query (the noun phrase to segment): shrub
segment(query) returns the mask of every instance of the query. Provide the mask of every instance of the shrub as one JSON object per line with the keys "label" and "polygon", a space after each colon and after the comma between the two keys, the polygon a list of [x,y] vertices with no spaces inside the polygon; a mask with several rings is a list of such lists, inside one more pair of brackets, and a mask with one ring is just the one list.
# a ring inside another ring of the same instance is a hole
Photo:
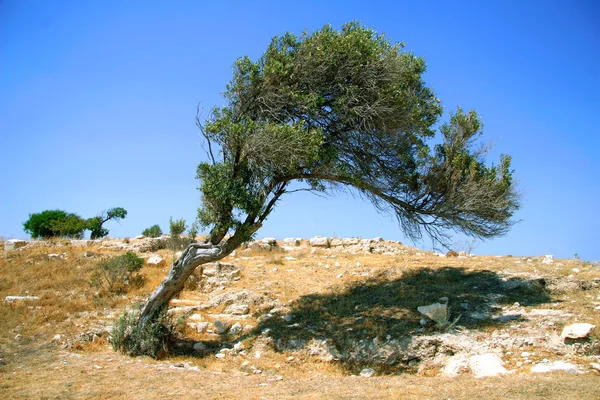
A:
{"label": "shrub", "polygon": [[199,222],[197,221],[195,221],[188,230],[188,235],[191,240],[195,240],[196,236],[198,235],[199,229]]}
{"label": "shrub", "polygon": [[187,228],[186,223],[184,219],[174,220],[171,216],[169,220],[172,250],[174,251],[180,248],[182,243],[180,236]]}
{"label": "shrub", "polygon": [[94,286],[106,288],[109,291],[119,293],[125,292],[127,285],[135,282],[139,282],[140,278],[136,274],[141,269],[144,264],[144,259],[139,257],[132,252],[127,252],[125,254],[113,257],[108,260],[103,262],[98,265],[98,270],[92,275],[91,284]]}
{"label": "shrub", "polygon": [[109,341],[115,351],[119,351],[127,354],[131,356],[145,355],[157,358],[162,354],[166,353],[169,339],[173,331],[173,325],[166,313],[166,308],[158,310],[155,318],[152,318],[150,323],[144,324],[141,328],[137,325],[139,314],[139,307],[129,311],[125,310],[123,314],[115,323],[109,337]]}
{"label": "shrub", "polygon": [[57,237],[64,237],[79,238],[83,237],[83,233],[87,227],[86,221],[77,215],[72,213],[68,213],[62,210],[47,210],[40,213],[30,214],[28,220],[23,223],[24,231],[30,234],[33,239],[45,239]]}
{"label": "shrub", "polygon": [[142,233],[143,236],[154,238],[159,237],[163,234],[161,228],[156,224],[144,230]]}

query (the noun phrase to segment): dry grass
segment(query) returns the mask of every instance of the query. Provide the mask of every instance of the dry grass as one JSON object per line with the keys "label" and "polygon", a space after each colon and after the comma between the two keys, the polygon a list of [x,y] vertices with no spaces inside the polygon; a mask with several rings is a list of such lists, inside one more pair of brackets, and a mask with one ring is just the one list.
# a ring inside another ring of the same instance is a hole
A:
{"label": "dry grass", "polygon": [[[295,321],[309,328],[290,332],[287,322],[276,318],[258,324],[255,319],[268,310],[259,307],[251,309],[252,317],[247,321],[257,327],[242,342],[248,350],[244,356],[216,359],[213,355],[223,342],[234,338],[194,332],[181,323],[180,340],[190,342],[203,341],[215,348],[201,356],[182,351],[158,362],[147,358],[132,359],[113,352],[104,337],[90,342],[75,340],[80,333],[110,324],[123,307],[146,297],[164,278],[168,267],[144,267],[141,271],[145,279],[142,285],[131,289],[126,296],[109,296],[88,285],[91,275],[100,259],[120,253],[96,248],[51,247],[11,252],[0,258],[0,298],[10,295],[37,295],[41,300],[9,304],[0,302],[0,394],[5,398],[188,398],[393,398],[419,399],[464,398],[509,399],[559,398],[563,399],[600,398],[597,373],[573,376],[563,373],[544,375],[515,374],[492,379],[478,380],[465,376],[455,379],[425,376],[438,372],[423,370],[419,375],[402,373],[403,369],[383,371],[393,375],[368,379],[352,376],[362,366],[320,362],[300,354],[289,355],[262,344],[262,330],[270,328],[273,339],[329,337],[342,344],[359,336],[368,340],[389,335],[397,337],[413,334],[420,318],[415,307],[433,302],[444,296],[478,309],[490,293],[499,294],[499,306],[508,306],[516,302],[526,307],[564,310],[574,314],[572,322],[590,322],[600,326],[600,316],[592,303],[600,294],[597,289],[570,291],[560,294],[524,289],[507,291],[501,283],[506,274],[538,275],[565,278],[578,268],[577,280],[593,281],[600,273],[594,265],[575,260],[558,260],[553,264],[542,264],[539,258],[507,257],[441,258],[429,253],[407,248],[404,254],[389,255],[337,253],[333,250],[298,247],[290,252],[255,249],[240,252],[226,260],[243,266],[242,279],[233,283],[229,290],[246,289],[276,299],[287,306]],[[467,318],[460,320],[463,327],[491,332],[499,327],[491,321],[477,322]],[[187,290],[179,297],[207,302],[210,294]],[[72,339],[73,347],[68,350],[51,341],[56,333]],[[207,322],[223,311],[222,307],[199,311]],[[198,370],[171,367],[179,363],[192,363]],[[165,250],[158,253],[168,261],[171,253]],[[262,374],[253,374],[250,367],[261,370]],[[50,258],[47,253],[57,253],[59,257]],[[94,252],[94,256],[86,257],[84,252]],[[596,332],[593,340],[600,340]]]}

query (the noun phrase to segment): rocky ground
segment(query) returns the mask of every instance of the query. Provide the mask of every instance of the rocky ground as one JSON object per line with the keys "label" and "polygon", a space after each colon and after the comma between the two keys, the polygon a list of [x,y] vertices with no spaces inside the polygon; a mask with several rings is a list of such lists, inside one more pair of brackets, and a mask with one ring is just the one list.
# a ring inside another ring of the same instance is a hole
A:
{"label": "rocky ground", "polygon": [[[111,351],[107,340],[113,323],[124,308],[144,299],[164,277],[175,254],[168,238],[109,239],[100,241],[8,242],[0,267],[0,293],[4,300],[2,305],[0,355],[1,390],[11,397],[61,397],[128,397],[126,387],[142,389],[144,380],[155,383],[164,377],[186,383],[172,388],[172,394],[187,395],[197,390],[210,398],[293,398],[381,398],[399,394],[406,385],[413,387],[412,392],[402,392],[405,398],[464,398],[476,387],[489,387],[488,398],[565,398],[600,397],[600,333],[600,266],[579,260],[555,260],[553,256],[491,257],[454,253],[440,254],[427,252],[382,239],[333,238],[287,239],[280,241],[271,238],[249,243],[221,263],[209,264],[189,278],[183,293],[172,302],[169,312],[176,329],[170,352],[159,360],[129,358]],[[143,284],[119,296],[97,291],[88,282],[100,259],[132,250],[146,259]],[[61,376],[68,376],[71,386],[61,386]],[[463,382],[473,382],[473,389],[464,389]],[[249,391],[240,391],[238,385],[246,385]],[[90,375],[102,380],[89,382]],[[161,389],[162,398],[170,395]]]}

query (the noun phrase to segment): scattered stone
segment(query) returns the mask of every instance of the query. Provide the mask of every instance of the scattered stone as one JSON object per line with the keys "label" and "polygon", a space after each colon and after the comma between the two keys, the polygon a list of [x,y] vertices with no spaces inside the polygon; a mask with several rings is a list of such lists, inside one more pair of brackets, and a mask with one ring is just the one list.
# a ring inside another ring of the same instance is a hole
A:
{"label": "scattered stone", "polygon": [[194,342],[193,349],[195,351],[203,351],[207,349],[207,347],[204,343],[200,342],[196,342],[195,344]]}
{"label": "scattered stone", "polygon": [[250,310],[249,306],[246,304],[231,304],[225,311],[225,313],[228,313],[234,315],[245,315],[249,314],[249,310]]}
{"label": "scattered stone", "polygon": [[225,321],[215,320],[213,324],[214,326],[214,332],[217,334],[225,334],[228,330],[230,326],[230,323]]}
{"label": "scattered stone", "polygon": [[329,240],[327,237],[317,236],[312,238],[309,241],[310,246],[315,247],[329,247]]}
{"label": "scattered stone", "polygon": [[438,324],[443,324],[448,322],[448,317],[447,304],[436,303],[425,306],[421,306],[417,308],[420,313],[428,317]]}
{"label": "scattered stone", "polygon": [[147,265],[155,266],[157,267],[162,266],[165,264],[165,260],[159,256],[158,255],[154,255],[150,257],[146,260]]}
{"label": "scattered stone", "polygon": [[4,250],[7,252],[11,250],[15,250],[25,246],[29,243],[28,242],[24,240],[15,239],[11,239],[4,242]]}
{"label": "scattered stone", "polygon": [[62,338],[63,337],[59,334],[57,334],[53,337],[52,342],[60,342]]}
{"label": "scattered stone", "polygon": [[262,239],[262,243],[271,246],[276,246],[277,244],[276,238],[271,237],[267,237]]}
{"label": "scattered stone", "polygon": [[569,339],[582,339],[586,338],[589,334],[596,326],[588,323],[577,323],[567,326],[565,326],[560,336],[563,341],[568,338]]}
{"label": "scattered stone", "polygon": [[552,264],[554,261],[554,256],[552,255],[545,255],[543,259],[542,258],[542,263],[545,264]]}
{"label": "scattered stone", "polygon": [[361,369],[360,376],[369,378],[375,375],[375,371],[371,368],[366,368],[362,370]]}
{"label": "scattered stone", "polygon": [[28,296],[6,296],[5,298],[5,302],[10,303],[18,301],[35,301],[41,299],[37,296],[32,296],[26,295]]}
{"label": "scattered stone", "polygon": [[287,256],[284,258],[288,261],[295,261],[296,259],[296,258],[291,256]]}
{"label": "scattered stone", "polygon": [[491,353],[473,356],[469,358],[469,366],[475,377],[488,377],[495,376],[506,373],[507,371],[503,366],[503,362],[497,354]]}
{"label": "scattered stone", "polygon": [[531,368],[531,372],[538,373],[545,373],[560,370],[565,371],[571,374],[577,374],[577,366],[573,364],[568,363],[561,361],[556,361],[549,364],[537,364]]}
{"label": "scattered stone", "polygon": [[238,322],[234,323],[229,329],[229,333],[233,335],[236,335],[240,334],[243,330],[243,329],[242,325]]}
{"label": "scattered stone", "polygon": [[210,324],[208,323],[210,322],[200,322],[196,324],[196,329],[198,333],[203,333],[207,331]]}
{"label": "scattered stone", "polygon": [[331,339],[314,339],[306,345],[306,351],[308,355],[317,357],[323,361],[328,362],[336,361],[342,359],[342,354],[338,350]]}

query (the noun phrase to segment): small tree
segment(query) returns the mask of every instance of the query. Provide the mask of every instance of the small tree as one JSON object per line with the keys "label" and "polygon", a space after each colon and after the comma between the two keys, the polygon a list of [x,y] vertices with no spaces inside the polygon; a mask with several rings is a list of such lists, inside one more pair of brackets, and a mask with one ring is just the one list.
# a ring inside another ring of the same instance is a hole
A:
{"label": "small tree", "polygon": [[45,239],[58,237],[81,238],[87,226],[86,221],[76,214],[66,212],[62,210],[47,210],[39,213],[30,214],[28,220],[23,223],[24,231],[30,234],[33,239]]}
{"label": "small tree", "polygon": [[143,236],[154,238],[159,237],[163,234],[161,229],[159,225],[156,224],[144,230],[142,233]]}
{"label": "small tree", "polygon": [[196,221],[194,221],[188,230],[188,235],[189,237],[192,241],[195,240],[195,239],[199,232],[199,223],[196,219]]}
{"label": "small tree", "polygon": [[170,217],[169,221],[171,240],[172,248],[174,252],[177,248],[178,250],[181,245],[181,234],[185,231],[187,227],[186,223],[184,219],[174,220]]}
{"label": "small tree", "polygon": [[[475,148],[475,141],[481,134],[482,126],[475,111],[464,112],[459,108],[440,129],[442,139],[435,145],[431,144],[442,109],[440,101],[423,82],[425,60],[403,50],[404,44],[393,44],[383,35],[352,21],[337,32],[328,25],[312,34],[305,33],[299,37],[289,33],[274,39],[258,62],[245,57],[236,61],[233,78],[224,94],[227,105],[213,110],[204,123],[197,116],[197,123],[206,140],[207,158],[197,169],[203,206],[199,211],[199,221],[211,230],[204,242],[190,244],[143,307],[137,325],[138,330],[151,323],[153,319],[183,287],[186,280],[197,266],[223,258],[255,234],[283,195],[299,190],[326,192],[330,189],[351,188],[373,203],[378,210],[393,213],[408,236],[418,240],[424,232],[440,242],[448,241],[448,231],[454,230],[475,238],[490,238],[506,233],[513,224],[512,217],[520,205],[508,156],[502,156],[497,166],[485,165],[485,151]],[[300,189],[289,189],[293,181],[301,185]]]}
{"label": "small tree", "polygon": [[110,209],[106,211],[103,211],[98,215],[87,220],[87,229],[91,230],[90,238],[94,239],[106,237],[109,233],[108,229],[103,228],[103,224],[110,220],[118,221],[126,218],[127,212],[124,208],[119,207],[115,207]]}

